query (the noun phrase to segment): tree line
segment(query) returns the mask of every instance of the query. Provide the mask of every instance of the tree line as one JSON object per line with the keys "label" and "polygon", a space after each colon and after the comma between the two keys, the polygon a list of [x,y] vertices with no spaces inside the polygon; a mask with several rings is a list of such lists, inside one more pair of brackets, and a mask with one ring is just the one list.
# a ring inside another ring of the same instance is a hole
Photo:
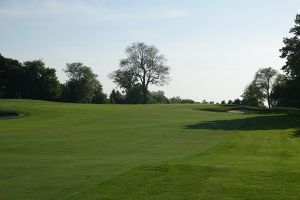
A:
{"label": "tree line", "polygon": [[[42,60],[29,61],[21,63],[17,60],[3,57],[0,53],[0,98],[20,98],[82,103],[110,103],[114,104],[165,103],[196,103],[190,99],[182,99],[179,97],[167,98],[163,91],[149,92],[149,85],[164,86],[170,81],[169,73],[170,69],[166,64],[166,60],[165,56],[161,54],[155,46],[149,46],[143,43],[134,43],[125,49],[125,58],[120,60],[119,69],[112,72],[109,76],[117,85],[120,90],[114,89],[108,97],[103,91],[103,87],[90,67],[88,67],[81,63],[67,63],[64,71],[69,79],[64,83],[60,83],[56,75],[56,70],[52,68],[46,67]],[[256,73],[253,80],[245,89],[242,95],[242,99],[231,100],[227,102],[223,101],[220,104],[241,104],[251,106],[264,106],[264,102],[267,102],[268,107],[272,108],[273,106],[300,107],[300,15],[296,15],[295,25],[290,31],[292,37],[285,37],[283,41],[285,46],[280,50],[282,58],[286,59],[286,64],[282,67],[283,75],[270,67],[259,69]],[[208,102],[204,99],[203,104],[214,104],[214,101]]]}
{"label": "tree line", "polygon": [[77,62],[66,64],[64,71],[68,78],[65,83],[59,83],[55,69],[46,67],[44,62],[40,60],[29,61],[22,63],[14,59],[3,57],[0,53],[0,98],[19,98],[34,99],[56,101],[80,103],[104,103],[119,104],[160,103],[195,103],[190,99],[182,99],[179,97],[167,98],[163,91],[149,91],[149,85],[157,85],[162,86],[168,83],[169,79],[169,67],[165,64],[166,60],[164,56],[160,54],[156,47],[146,45],[143,43],[134,43],[125,50],[126,57],[120,61],[120,68],[108,76],[118,85],[120,91],[114,88],[108,97],[103,91],[103,87],[96,75],[91,68],[86,66],[82,63]]}
{"label": "tree line", "polygon": [[290,33],[292,36],[283,38],[284,47],[280,49],[281,55],[280,57],[286,59],[286,63],[282,68],[283,74],[281,74],[276,70],[270,67],[262,68],[257,71],[253,80],[245,89],[242,95],[243,100],[242,101],[243,104],[251,106],[264,106],[264,102],[266,101],[269,108],[276,106],[285,107],[300,107],[300,16],[299,13],[296,17],[294,27],[290,29]]}

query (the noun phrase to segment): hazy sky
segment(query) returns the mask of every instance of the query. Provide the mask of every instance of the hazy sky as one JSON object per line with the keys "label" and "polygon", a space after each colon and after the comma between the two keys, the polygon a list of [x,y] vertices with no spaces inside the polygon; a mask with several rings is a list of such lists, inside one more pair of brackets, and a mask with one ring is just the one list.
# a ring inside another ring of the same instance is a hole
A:
{"label": "hazy sky", "polygon": [[142,42],[156,46],[166,57],[171,68],[171,76],[172,80],[168,86],[157,88],[151,88],[152,90],[163,89],[168,97],[179,96],[200,101],[204,99],[218,101],[238,98],[247,84],[252,80],[254,74],[259,68],[271,66],[279,70],[284,62],[279,56],[279,49],[283,46],[282,38],[288,35],[289,30],[294,24],[294,18],[300,11],[300,0],[136,0],[13,0],[0,0],[0,52],[3,56],[15,58],[21,61],[41,59],[50,67],[57,69],[58,78],[63,82],[66,78],[62,70],[68,62],[82,62],[93,69],[97,73],[106,93],[110,92],[116,85],[106,76],[118,67],[118,62],[124,55],[124,49],[134,42]]}

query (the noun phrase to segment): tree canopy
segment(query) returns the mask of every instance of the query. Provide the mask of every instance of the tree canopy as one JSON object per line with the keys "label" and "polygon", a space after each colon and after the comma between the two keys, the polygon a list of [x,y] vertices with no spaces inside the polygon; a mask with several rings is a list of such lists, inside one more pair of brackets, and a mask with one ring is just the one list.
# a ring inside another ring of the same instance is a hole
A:
{"label": "tree canopy", "polygon": [[97,79],[97,75],[93,73],[92,69],[89,67],[85,66],[81,63],[69,63],[71,64],[67,64],[66,69],[64,70],[69,79],[67,81],[64,85],[63,88],[63,99],[66,101],[73,102],[88,103],[92,102],[93,103],[105,103],[107,98],[103,93],[103,89],[101,84],[100,83]]}
{"label": "tree canopy", "polygon": [[169,82],[169,68],[166,64],[166,59],[163,55],[159,53],[158,49],[154,46],[149,46],[143,43],[135,43],[128,47],[127,46],[125,53],[126,57],[120,61],[120,68],[112,73],[110,76],[118,86],[126,90],[127,92],[135,86],[138,85],[141,87],[143,96],[143,103],[148,103],[148,89],[149,85],[153,85],[162,86]]}

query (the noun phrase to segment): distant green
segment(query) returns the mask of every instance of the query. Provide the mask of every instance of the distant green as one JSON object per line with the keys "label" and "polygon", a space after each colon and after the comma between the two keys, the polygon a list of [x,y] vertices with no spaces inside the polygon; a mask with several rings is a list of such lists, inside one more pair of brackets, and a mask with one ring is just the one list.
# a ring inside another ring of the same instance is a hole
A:
{"label": "distant green", "polygon": [[127,199],[134,200],[157,200],[166,199],[170,200],[217,199],[235,200],[240,199],[300,199],[300,115],[297,111],[288,113],[283,111],[274,113],[239,114],[224,112],[212,112],[213,109],[224,108],[212,105],[109,105],[73,104],[26,100],[0,100],[0,108],[1,112],[14,110],[23,113],[20,117],[14,119],[0,116],[0,200],[7,200],[92,200],[96,199],[111,200]]}

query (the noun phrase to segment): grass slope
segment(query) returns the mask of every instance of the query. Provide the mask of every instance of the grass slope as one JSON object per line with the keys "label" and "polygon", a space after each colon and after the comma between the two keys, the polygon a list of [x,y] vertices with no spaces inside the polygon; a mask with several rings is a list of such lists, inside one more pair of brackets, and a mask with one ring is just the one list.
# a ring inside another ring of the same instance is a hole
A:
{"label": "grass slope", "polygon": [[299,136],[300,118],[298,113],[248,114],[237,114],[222,112],[209,112],[200,110],[214,108],[213,106],[189,105],[98,105],[70,104],[24,100],[0,100],[1,110],[13,109],[25,114],[23,118],[0,120],[0,199],[36,199],[40,200],[55,199],[137,199],[278,199],[297,199],[300,194],[300,140]]}

